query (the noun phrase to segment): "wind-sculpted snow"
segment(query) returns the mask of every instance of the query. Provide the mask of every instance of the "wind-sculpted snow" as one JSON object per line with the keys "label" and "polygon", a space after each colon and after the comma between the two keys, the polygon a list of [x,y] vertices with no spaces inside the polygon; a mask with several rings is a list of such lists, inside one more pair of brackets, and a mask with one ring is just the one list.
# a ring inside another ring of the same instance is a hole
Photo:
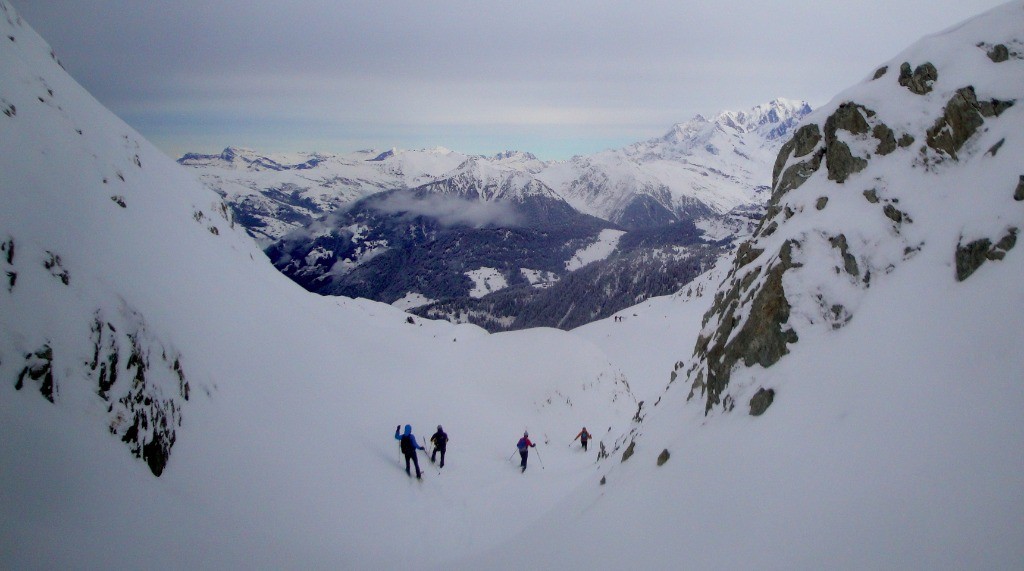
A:
{"label": "wind-sculpted snow", "polygon": [[[1022,42],[1020,5],[1004,8],[1006,22],[994,22],[991,16],[929,38],[912,47],[864,81],[808,116],[778,156],[767,214],[752,239],[738,250],[733,266],[706,319],[691,363],[680,363],[691,385],[691,396],[704,398],[706,412],[745,404],[757,387],[750,381],[735,383],[737,370],[774,366],[804,335],[841,328],[857,318],[858,310],[874,287],[915,257],[952,267],[947,277],[963,281],[987,260],[1005,260],[1014,245],[1024,214],[1013,195],[1024,153],[1024,145],[1014,137],[1024,126],[1019,99],[1024,91],[1024,67],[1020,58],[995,61],[990,46],[1019,46]],[[921,283],[922,288],[944,287],[934,283]]]}

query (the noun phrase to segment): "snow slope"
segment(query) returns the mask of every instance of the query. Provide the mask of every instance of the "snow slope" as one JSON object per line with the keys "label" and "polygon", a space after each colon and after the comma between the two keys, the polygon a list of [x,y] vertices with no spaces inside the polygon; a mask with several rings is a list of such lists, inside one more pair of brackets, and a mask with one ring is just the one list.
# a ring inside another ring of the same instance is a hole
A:
{"label": "snow slope", "polygon": [[[838,182],[828,178],[829,156],[796,187],[787,172],[825,147],[823,142],[788,149],[773,197],[773,211],[750,244],[678,296],[656,299],[570,333],[543,328],[490,336],[478,328],[416,319],[380,303],[310,295],[279,274],[230,220],[217,197],[95,102],[60,69],[44,42],[0,0],[0,131],[0,314],[0,566],[7,568],[420,568],[424,569],[821,568],[1019,568],[1024,566],[1024,449],[1021,306],[1024,258],[1001,239],[1021,224],[1024,106],[1018,103],[984,120],[951,157],[922,144],[954,93],[969,81],[982,101],[1016,99],[1024,92],[1024,2],[1015,2],[917,44],[888,63],[888,73],[854,87],[810,119],[820,130],[847,100],[868,107],[897,134],[912,133],[917,143],[882,154],[864,132],[838,135],[867,165]],[[793,327],[800,337],[769,365],[737,363],[712,408],[694,375],[708,366],[699,341],[727,321],[722,302],[737,283],[749,288],[736,303],[738,325],[753,314],[750,303],[772,287],[746,272],[769,273],[787,240],[801,265],[783,272],[783,294],[794,311],[776,327]],[[392,427],[409,422],[422,441],[438,423],[452,436],[444,473],[427,466],[423,483],[403,475]],[[128,413],[168,423],[175,435],[160,475],[123,440],[134,425],[144,444],[170,442],[158,424],[132,425]],[[932,93],[904,95],[897,76],[901,62],[937,67]],[[508,461],[524,428],[540,443],[525,474]],[[584,424],[611,454],[599,462],[570,443]],[[759,418],[746,415],[749,397],[759,387],[775,388],[775,403]],[[973,273],[958,280],[956,251],[973,267]],[[1013,56],[997,64],[986,55],[1000,44]],[[857,263],[857,280],[838,240],[837,230]]]}
{"label": "snow slope", "polygon": [[[1024,104],[1024,4],[1018,0],[919,41],[810,116],[779,156],[769,213],[749,244],[740,248],[715,293],[692,353],[681,348],[669,388],[636,428],[634,456],[602,471],[607,483],[575,491],[539,524],[489,555],[468,560],[466,567],[494,567],[597,568],[740,568],[947,569],[1020,568],[1024,563],[1024,426],[1019,413],[1024,401],[1024,331],[1018,323],[1024,300],[1024,259],[1015,239],[1024,221]],[[761,417],[750,414],[759,390],[774,390],[774,400]],[[631,340],[630,347],[656,343],[652,329],[645,329],[647,341]],[[605,324],[586,327],[589,337]]]}
{"label": "snow slope", "polygon": [[[6,114],[0,118],[0,225],[6,281],[0,293],[0,407],[1,566],[8,568],[202,568],[281,567],[381,568],[431,564],[496,545],[538,517],[594,470],[593,458],[571,453],[567,444],[585,420],[615,436],[623,432],[635,403],[622,376],[593,344],[560,331],[546,330],[492,337],[478,328],[418,320],[383,304],[310,295],[273,269],[252,241],[231,224],[219,198],[104,109],[63,72],[45,43],[1,1],[0,96]],[[452,437],[444,475],[429,467],[423,484],[402,474],[393,426],[411,422],[422,441],[441,422]],[[507,460],[524,428],[542,444],[526,475]]]}

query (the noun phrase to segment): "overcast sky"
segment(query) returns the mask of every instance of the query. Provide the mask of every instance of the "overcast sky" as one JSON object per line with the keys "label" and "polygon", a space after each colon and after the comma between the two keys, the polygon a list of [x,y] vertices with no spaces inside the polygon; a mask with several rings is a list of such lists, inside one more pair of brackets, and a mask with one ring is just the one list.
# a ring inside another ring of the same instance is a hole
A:
{"label": "overcast sky", "polygon": [[520,0],[516,1],[178,0],[10,0],[26,21],[50,43],[69,72],[104,104],[174,158],[187,151],[216,152],[229,145],[261,150],[342,152],[366,148],[422,148],[440,145],[466,153],[490,154],[508,149],[529,150],[546,159],[563,159],[658,136],[693,114],[745,109],[781,96],[821,105],[922,36],[939,31],[1003,2],[994,0],[804,0],[632,1]]}

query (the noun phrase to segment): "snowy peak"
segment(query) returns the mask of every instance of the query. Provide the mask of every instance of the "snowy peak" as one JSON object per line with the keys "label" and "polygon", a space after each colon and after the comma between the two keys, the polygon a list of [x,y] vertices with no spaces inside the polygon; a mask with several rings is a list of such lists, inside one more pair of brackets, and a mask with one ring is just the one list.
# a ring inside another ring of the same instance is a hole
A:
{"label": "snowy peak", "polygon": [[508,200],[520,202],[529,197],[540,197],[563,201],[552,189],[528,172],[523,170],[518,161],[526,158],[519,154],[504,157],[512,163],[501,160],[492,160],[481,157],[470,157],[452,171],[440,177],[438,181],[425,185],[421,188],[456,195],[468,199],[489,201],[500,200]]}
{"label": "snowy peak", "polygon": [[725,111],[710,119],[698,114],[688,122],[677,124],[660,139],[666,143],[676,145],[697,144],[705,141],[716,131],[738,134],[757,133],[766,140],[774,140],[787,134],[806,115],[812,111],[807,102],[779,98],[746,111]]}
{"label": "snowy peak", "polygon": [[788,132],[811,110],[805,102],[779,99],[743,112],[723,112],[711,119],[698,115],[688,122],[677,124],[664,136],[637,143],[621,149],[573,159],[570,164],[578,172],[568,173],[558,164],[540,176],[578,209],[593,215],[632,227],[660,225],[671,219],[695,220],[710,235],[722,238],[740,231],[730,213],[763,205],[770,180],[766,166],[771,164],[782,142],[780,134]]}
{"label": "snowy peak", "polygon": [[249,149],[231,147],[227,147],[218,155],[188,153],[179,158],[177,162],[185,166],[200,167],[204,166],[235,170],[264,171],[306,170],[312,169],[329,158],[318,153],[298,153],[272,158]]}
{"label": "snowy peak", "polygon": [[519,161],[534,161],[538,160],[536,156],[528,152],[508,150],[497,154],[487,158],[493,161],[506,161],[510,160]]}

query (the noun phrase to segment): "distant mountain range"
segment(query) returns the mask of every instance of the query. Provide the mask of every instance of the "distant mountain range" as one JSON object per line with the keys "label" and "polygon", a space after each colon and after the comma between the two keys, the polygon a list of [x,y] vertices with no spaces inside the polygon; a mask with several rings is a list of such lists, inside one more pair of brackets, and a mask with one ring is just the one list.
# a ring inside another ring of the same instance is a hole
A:
{"label": "distant mountain range", "polygon": [[[384,301],[425,316],[478,324],[492,331],[544,325],[566,328],[581,325],[653,296],[675,292],[708,267],[737,237],[750,234],[768,197],[771,165],[784,139],[810,110],[807,103],[779,99],[744,112],[724,112],[710,119],[700,116],[675,126],[662,137],[567,161],[542,161],[530,153],[511,151],[488,157],[467,155],[444,149],[364,151],[343,155],[304,153],[267,155],[231,147],[216,155],[186,154],[177,162],[199,170],[204,183],[225,198],[238,222],[265,247],[275,266],[311,291]],[[628,268],[632,279],[607,278]]]}

